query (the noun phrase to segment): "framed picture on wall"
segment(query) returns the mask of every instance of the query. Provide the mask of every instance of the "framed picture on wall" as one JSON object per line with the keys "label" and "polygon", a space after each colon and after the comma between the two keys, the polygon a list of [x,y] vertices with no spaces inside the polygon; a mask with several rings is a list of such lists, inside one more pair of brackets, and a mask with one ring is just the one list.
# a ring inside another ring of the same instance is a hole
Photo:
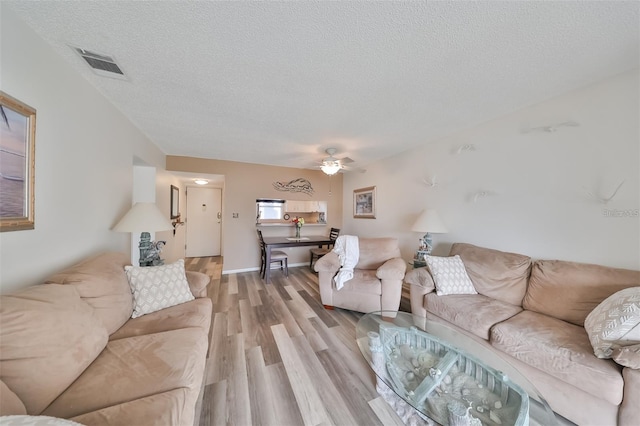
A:
{"label": "framed picture on wall", "polygon": [[35,225],[34,215],[35,209],[35,138],[36,110],[0,90],[0,231],[13,231],[34,229]]}
{"label": "framed picture on wall", "polygon": [[353,217],[356,218],[376,219],[376,187],[374,186],[353,190]]}

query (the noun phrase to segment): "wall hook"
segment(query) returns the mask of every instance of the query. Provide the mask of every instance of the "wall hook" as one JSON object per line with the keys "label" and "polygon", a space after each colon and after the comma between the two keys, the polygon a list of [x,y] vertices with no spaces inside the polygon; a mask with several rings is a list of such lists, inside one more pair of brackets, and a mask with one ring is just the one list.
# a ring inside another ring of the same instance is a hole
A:
{"label": "wall hook", "polygon": [[178,214],[178,217],[174,219],[171,223],[173,227],[173,234],[175,237],[177,227],[185,224],[185,222],[180,220],[182,219],[180,217]]}

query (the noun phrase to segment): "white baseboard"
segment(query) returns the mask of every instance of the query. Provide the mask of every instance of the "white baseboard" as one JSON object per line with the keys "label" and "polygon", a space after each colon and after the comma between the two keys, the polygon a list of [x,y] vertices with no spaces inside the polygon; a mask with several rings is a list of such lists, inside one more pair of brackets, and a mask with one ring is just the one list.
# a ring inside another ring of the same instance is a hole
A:
{"label": "white baseboard", "polygon": [[[247,268],[231,270],[224,270],[222,271],[222,275],[237,273],[256,271],[258,271],[261,269],[258,267],[250,267],[252,268]],[[308,266],[308,262],[301,262],[303,263],[288,264],[289,267]],[[280,268],[279,267],[277,268],[272,268],[272,270],[276,270]]]}

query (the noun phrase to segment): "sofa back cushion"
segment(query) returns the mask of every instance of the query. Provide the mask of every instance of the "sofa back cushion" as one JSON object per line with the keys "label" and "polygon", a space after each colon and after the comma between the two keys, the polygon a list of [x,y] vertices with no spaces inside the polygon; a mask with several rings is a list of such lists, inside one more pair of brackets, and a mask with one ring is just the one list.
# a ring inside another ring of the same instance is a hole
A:
{"label": "sofa back cushion", "polygon": [[38,415],[60,394],[81,375],[106,346],[108,338],[106,329],[91,307],[81,299],[75,286],[53,285],[48,284],[30,287],[20,292],[2,296],[0,302],[0,379],[17,395],[24,405],[28,414]]}
{"label": "sofa back cushion", "polygon": [[623,289],[640,285],[640,271],[613,268],[604,266],[556,260],[541,260],[534,262],[527,292],[523,301],[523,307],[528,310],[548,315],[583,327],[587,315],[606,298]]}
{"label": "sofa back cushion", "polygon": [[397,238],[359,238],[359,258],[355,269],[369,269],[367,270],[377,269],[389,259],[400,257],[400,251]]}
{"label": "sofa back cushion", "polygon": [[133,301],[132,294],[125,271],[123,266],[131,264],[128,258],[124,253],[111,252],[98,255],[85,260],[67,269],[56,274],[45,281],[46,283],[65,284],[70,284],[76,287],[81,297],[95,309],[97,315],[103,322],[110,334],[116,331],[131,317],[133,310]]}
{"label": "sofa back cushion", "polygon": [[524,255],[499,251],[463,243],[456,243],[451,247],[450,256],[459,255],[463,262],[466,270],[477,292],[488,297],[517,306],[522,306],[522,301],[527,289],[527,284],[531,270],[531,258]]}

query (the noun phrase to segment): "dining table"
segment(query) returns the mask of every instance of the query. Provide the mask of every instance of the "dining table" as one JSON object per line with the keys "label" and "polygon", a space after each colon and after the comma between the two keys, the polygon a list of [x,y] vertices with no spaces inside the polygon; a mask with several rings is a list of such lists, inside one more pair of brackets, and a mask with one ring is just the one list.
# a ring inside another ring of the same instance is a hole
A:
{"label": "dining table", "polygon": [[264,278],[266,283],[270,283],[271,250],[277,248],[297,247],[304,246],[314,246],[321,247],[324,245],[334,244],[335,241],[331,240],[328,235],[310,235],[298,238],[294,237],[284,237],[280,236],[276,237],[264,237],[264,242],[266,254],[266,265],[265,276]]}

